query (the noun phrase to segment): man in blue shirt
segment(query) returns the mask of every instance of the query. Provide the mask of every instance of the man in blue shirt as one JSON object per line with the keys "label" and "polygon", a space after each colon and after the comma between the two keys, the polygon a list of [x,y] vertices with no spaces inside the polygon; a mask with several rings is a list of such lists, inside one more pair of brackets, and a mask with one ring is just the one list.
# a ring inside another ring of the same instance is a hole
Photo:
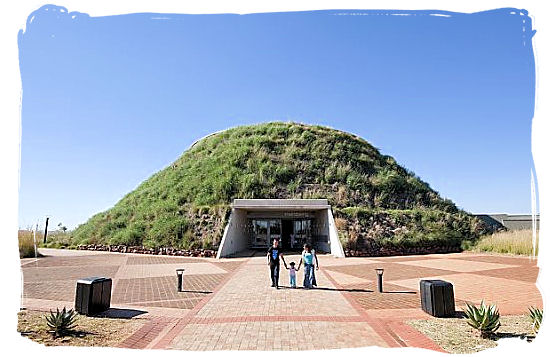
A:
{"label": "man in blue shirt", "polygon": [[279,246],[279,238],[273,239],[273,245],[269,249],[267,253],[268,262],[269,268],[270,266],[271,278],[272,283],[271,287],[276,287],[278,290],[278,282],[280,267],[280,259],[282,259],[285,267],[287,266],[282,252]]}

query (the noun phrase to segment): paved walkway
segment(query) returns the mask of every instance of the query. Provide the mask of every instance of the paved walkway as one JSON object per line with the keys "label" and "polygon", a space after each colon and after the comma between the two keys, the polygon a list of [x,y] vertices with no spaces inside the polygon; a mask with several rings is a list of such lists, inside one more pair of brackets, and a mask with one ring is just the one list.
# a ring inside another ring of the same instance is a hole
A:
{"label": "paved walkway", "polygon": [[[223,260],[109,253],[44,250],[45,258],[22,260],[24,287],[22,303],[27,308],[40,310],[73,305],[77,278],[102,275],[113,278],[112,308],[107,314],[146,319],[146,325],[122,343],[120,347],[139,348],[198,350],[298,350],[372,346],[395,347],[410,346],[441,350],[434,342],[406,324],[406,320],[431,318],[420,310],[419,280],[437,278],[453,282],[458,311],[467,302],[479,303],[482,298],[498,305],[502,314],[524,314],[530,305],[542,307],[541,297],[535,285],[538,269],[535,261],[524,258],[506,257],[464,253],[456,254],[377,258],[353,258],[339,259],[328,256],[320,256],[321,269],[317,273],[318,288],[311,290],[289,288],[286,270],[281,273],[282,288],[278,290],[269,286],[269,271],[264,257],[229,259]],[[384,268],[384,294],[376,293],[374,268]],[[185,267],[184,292],[177,293],[175,268]],[[288,256],[287,261],[299,261],[299,256]],[[303,277],[301,270],[298,274],[298,283]],[[312,340],[308,345],[301,341]]]}

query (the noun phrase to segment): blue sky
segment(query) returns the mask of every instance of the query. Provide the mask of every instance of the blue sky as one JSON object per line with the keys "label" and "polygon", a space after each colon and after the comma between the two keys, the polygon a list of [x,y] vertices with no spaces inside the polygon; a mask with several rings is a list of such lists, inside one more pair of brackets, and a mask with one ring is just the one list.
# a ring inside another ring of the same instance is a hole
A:
{"label": "blue sky", "polygon": [[93,18],[86,15],[50,6],[31,14],[25,32],[19,35],[20,62],[23,91],[19,225],[24,228],[49,215],[54,226],[60,221],[72,228],[96,213],[108,208],[152,174],[173,162],[193,141],[209,133],[237,125],[277,120],[322,124],[359,135],[415,173],[458,206],[474,213],[525,213],[530,211],[530,172],[532,165],[530,134],[534,105],[535,73],[530,18],[518,10],[508,9],[468,15],[439,12],[445,16],[432,16],[420,11],[408,17],[380,11],[331,11],[243,15],[209,15],[139,14]]}

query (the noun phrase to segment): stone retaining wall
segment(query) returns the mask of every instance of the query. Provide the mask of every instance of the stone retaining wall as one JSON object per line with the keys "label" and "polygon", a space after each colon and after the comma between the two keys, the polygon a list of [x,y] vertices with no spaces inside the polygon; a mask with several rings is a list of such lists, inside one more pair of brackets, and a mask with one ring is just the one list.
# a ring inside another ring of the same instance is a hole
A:
{"label": "stone retaining wall", "polygon": [[140,246],[111,245],[110,245],[91,244],[87,245],[81,245],[77,246],[78,250],[106,251],[110,252],[129,253],[159,255],[181,256],[200,257],[215,257],[217,251],[206,249],[197,249],[185,250],[167,247],[168,248],[148,248]]}
{"label": "stone retaining wall", "polygon": [[451,246],[428,246],[426,247],[382,247],[374,249],[368,249],[364,248],[360,250],[355,250],[345,249],[345,253],[346,257],[364,257],[387,256],[419,255],[428,254],[453,253],[457,253],[462,251],[461,247]]}

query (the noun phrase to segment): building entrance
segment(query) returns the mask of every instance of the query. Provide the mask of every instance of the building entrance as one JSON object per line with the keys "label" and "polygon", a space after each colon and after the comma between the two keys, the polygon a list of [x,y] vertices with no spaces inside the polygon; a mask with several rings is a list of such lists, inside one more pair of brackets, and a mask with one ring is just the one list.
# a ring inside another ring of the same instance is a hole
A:
{"label": "building entrance", "polygon": [[249,219],[250,245],[251,248],[268,248],[272,243],[275,238],[279,239],[281,248],[287,250],[300,250],[304,243],[312,243],[312,234],[311,229],[312,223],[312,219],[278,219],[263,218],[259,219]]}
{"label": "building entrance", "polygon": [[280,238],[281,249],[299,251],[305,243],[310,243],[317,252],[332,254],[339,257],[344,257],[344,253],[340,243],[330,205],[326,199],[234,199],[231,208],[231,213],[219,246],[217,256],[218,258],[232,256],[239,252],[244,252],[250,249],[257,249],[266,250],[272,243],[273,239]]}

